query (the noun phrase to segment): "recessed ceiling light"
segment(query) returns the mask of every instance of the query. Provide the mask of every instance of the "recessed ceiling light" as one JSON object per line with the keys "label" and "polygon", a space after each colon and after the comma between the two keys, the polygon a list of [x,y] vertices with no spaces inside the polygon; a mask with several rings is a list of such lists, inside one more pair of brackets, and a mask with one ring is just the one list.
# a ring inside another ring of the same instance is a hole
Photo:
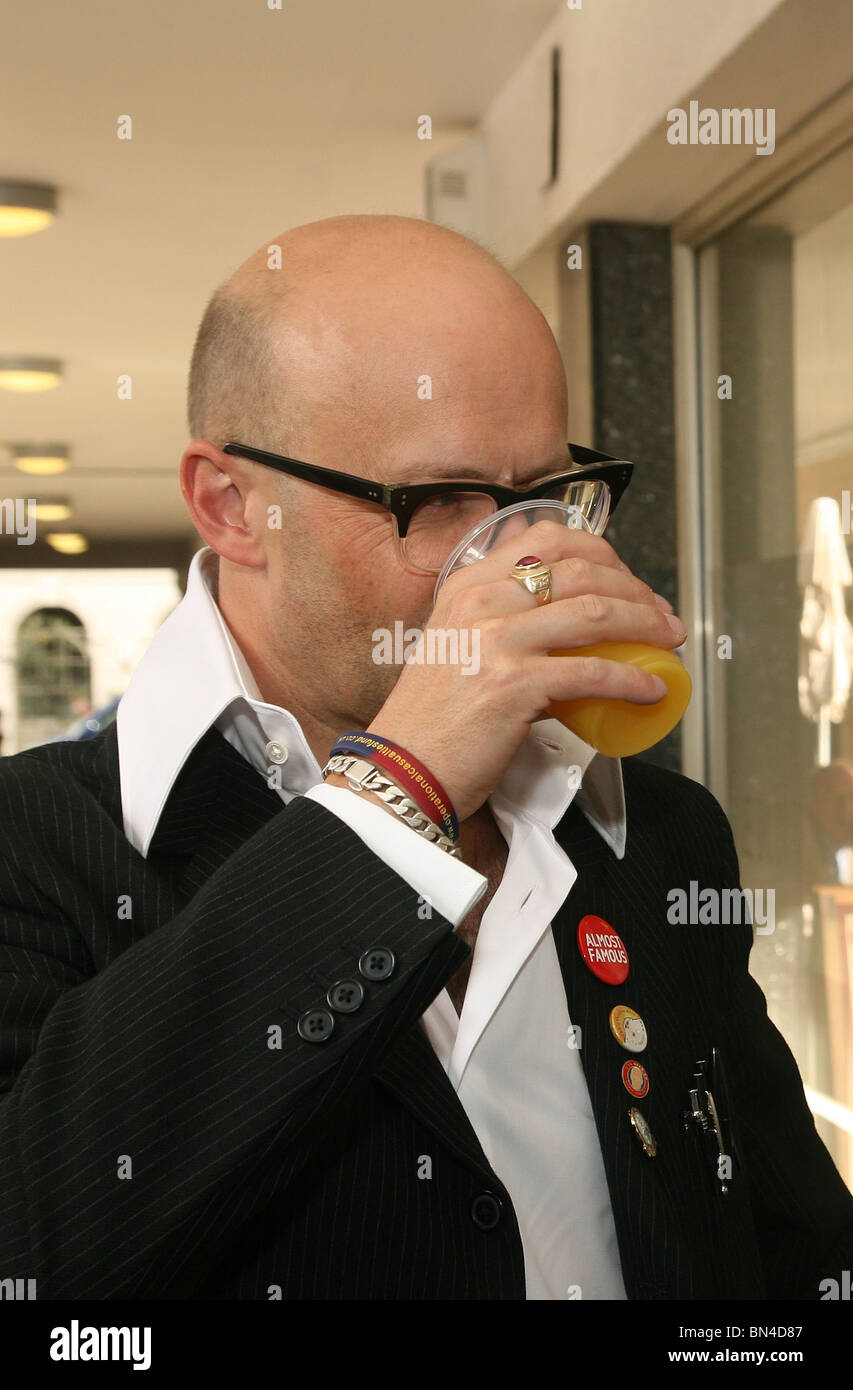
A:
{"label": "recessed ceiling light", "polygon": [[54,388],[62,382],[62,363],[57,359],[26,357],[2,357],[0,361],[0,388],[18,392],[36,392]]}
{"label": "recessed ceiling light", "polygon": [[79,533],[67,532],[47,533],[45,539],[50,546],[60,553],[70,555],[83,553],[89,549],[89,543],[85,536]]}
{"label": "recessed ceiling light", "polygon": [[56,218],[56,190],[53,186],[36,184],[14,180],[0,180],[0,236],[12,237],[28,235],[39,231],[50,225]]}
{"label": "recessed ceiling light", "polygon": [[36,500],[35,509],[35,516],[37,521],[48,522],[66,521],[71,515],[71,507],[67,498],[42,498]]}
{"label": "recessed ceiling light", "polygon": [[67,470],[70,465],[68,446],[57,444],[27,445],[9,445],[13,459],[13,465],[17,470],[27,474],[44,475],[58,474]]}

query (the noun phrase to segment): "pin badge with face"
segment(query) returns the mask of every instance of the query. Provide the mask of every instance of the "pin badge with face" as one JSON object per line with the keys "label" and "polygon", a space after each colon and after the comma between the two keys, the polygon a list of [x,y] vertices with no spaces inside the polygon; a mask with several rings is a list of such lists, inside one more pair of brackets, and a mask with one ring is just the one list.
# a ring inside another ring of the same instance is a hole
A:
{"label": "pin badge with face", "polygon": [[631,1107],[628,1113],[631,1124],[647,1156],[654,1157],[657,1152],[657,1143],[647,1122],[637,1107]]}
{"label": "pin badge with face", "polygon": [[620,1046],[631,1052],[642,1052],[647,1046],[648,1038],[644,1022],[636,1011],[625,1005],[616,1005],[610,1012],[609,1021],[612,1034]]}
{"label": "pin badge with face", "polygon": [[643,1066],[635,1058],[625,1062],[621,1072],[623,1083],[630,1094],[636,1098],[644,1098],[648,1093],[650,1085],[648,1074]]}

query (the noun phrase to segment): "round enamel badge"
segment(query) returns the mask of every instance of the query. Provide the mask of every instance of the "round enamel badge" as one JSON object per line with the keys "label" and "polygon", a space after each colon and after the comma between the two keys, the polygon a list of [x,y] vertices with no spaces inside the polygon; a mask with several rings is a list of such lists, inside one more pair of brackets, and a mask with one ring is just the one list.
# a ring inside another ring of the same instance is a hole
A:
{"label": "round enamel badge", "polygon": [[629,957],[623,941],[606,920],[590,913],[582,918],[578,926],[577,939],[580,952],[586,966],[604,983],[618,985],[624,982],[629,972]]}
{"label": "round enamel badge", "polygon": [[621,1073],[623,1083],[631,1095],[636,1098],[644,1098],[648,1093],[650,1084],[648,1074],[643,1066],[635,1058],[624,1062]]}
{"label": "round enamel badge", "polygon": [[641,1017],[631,1007],[624,1005],[617,1005],[611,1010],[609,1021],[612,1034],[618,1043],[629,1052],[640,1052],[646,1049],[648,1037],[645,1025]]}

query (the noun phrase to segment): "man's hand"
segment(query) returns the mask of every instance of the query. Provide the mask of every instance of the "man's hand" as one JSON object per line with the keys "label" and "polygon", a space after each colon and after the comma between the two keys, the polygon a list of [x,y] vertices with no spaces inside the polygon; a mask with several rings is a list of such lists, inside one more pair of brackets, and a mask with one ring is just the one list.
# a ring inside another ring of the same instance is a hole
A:
{"label": "man's hand", "polygon": [[[600,658],[548,656],[551,649],[578,647],[604,641],[642,642],[665,648],[679,647],[687,632],[666,601],[628,571],[607,541],[552,521],[541,521],[519,536],[501,543],[485,558],[451,576],[441,588],[428,628],[479,631],[479,671],[465,674],[462,664],[406,664],[396,685],[368,730],[394,741],[421,760],[446,789],[461,823],[474,813],[498,785],[533,722],[547,716],[551,701],[598,696],[646,704],[660,700],[667,689],[662,681],[632,665]],[[523,552],[535,554],[552,567],[552,602],[541,607],[509,573]]]}

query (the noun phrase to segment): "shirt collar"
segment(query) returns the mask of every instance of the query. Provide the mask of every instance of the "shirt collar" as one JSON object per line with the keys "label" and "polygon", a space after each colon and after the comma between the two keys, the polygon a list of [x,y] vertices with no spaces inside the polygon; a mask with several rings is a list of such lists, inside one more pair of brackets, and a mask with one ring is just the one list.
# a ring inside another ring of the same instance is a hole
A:
{"label": "shirt collar", "polygon": [[488,800],[494,811],[519,814],[543,824],[551,831],[557,826],[573,801],[620,860],[624,857],[627,831],[623,780],[620,760],[603,756],[554,718],[536,721],[509,767],[499,787]]}
{"label": "shirt collar", "polygon": [[[117,711],[117,732],[124,834],[143,855],[147,854],[168,797],[193,748],[213,725],[261,772],[268,771],[270,741],[286,750],[286,761],[280,765],[280,791],[286,801],[322,781],[322,771],[296,718],[285,709],[264,702],[247,662],[224,619],[210,588],[217,561],[215,553],[207,546],[196,553],[190,565],[185,596],[162,625],[136,669]],[[553,830],[576,796],[578,806],[620,859],[624,857],[626,834],[624,793],[620,761],[602,756],[554,719],[536,722],[489,802],[497,813],[525,816]]]}

